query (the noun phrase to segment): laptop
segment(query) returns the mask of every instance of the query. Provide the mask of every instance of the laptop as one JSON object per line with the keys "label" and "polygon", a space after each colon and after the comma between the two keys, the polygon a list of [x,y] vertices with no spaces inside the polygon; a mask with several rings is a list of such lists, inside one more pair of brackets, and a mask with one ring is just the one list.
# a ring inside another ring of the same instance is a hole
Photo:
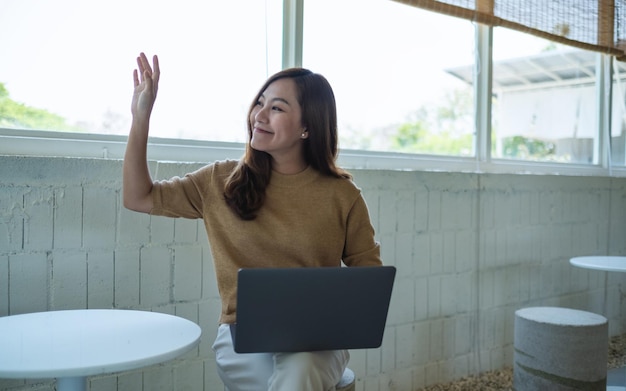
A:
{"label": "laptop", "polygon": [[231,328],[234,350],[239,353],[313,351],[326,350],[376,348],[381,346],[396,269],[392,266],[375,267],[326,267],[304,268],[262,268],[242,269],[238,271],[237,321]]}

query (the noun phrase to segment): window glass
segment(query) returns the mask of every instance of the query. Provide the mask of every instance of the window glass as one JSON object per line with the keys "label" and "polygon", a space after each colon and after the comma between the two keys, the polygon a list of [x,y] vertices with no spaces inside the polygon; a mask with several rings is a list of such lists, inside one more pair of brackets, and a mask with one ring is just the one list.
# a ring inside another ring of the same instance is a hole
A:
{"label": "window glass", "polygon": [[135,59],[140,51],[159,55],[162,73],[159,94],[153,115],[151,135],[163,137],[241,141],[245,139],[245,118],[251,99],[266,77],[280,68],[280,44],[282,9],[280,0],[248,0],[235,2],[214,0],[131,0],[84,1],[80,0],[1,0],[0,5],[0,46],[2,53],[0,64],[0,127],[119,134],[127,134],[130,122],[130,104],[133,88],[132,70],[136,67]]}
{"label": "window glass", "polygon": [[473,154],[474,112],[472,85],[449,72],[456,67],[473,63],[474,27],[470,22],[427,11],[390,1],[364,0],[310,0],[304,6],[303,65],[327,77],[335,92],[338,108],[340,142],[341,148],[355,148],[372,150],[469,156]]}
{"label": "window glass", "polygon": [[595,81],[596,53],[569,47],[529,35],[502,28],[494,28],[493,41],[493,112],[492,156],[496,158],[590,164],[594,164],[594,149],[597,142],[597,111]]}
{"label": "window glass", "polygon": [[614,74],[612,108],[612,122],[611,131],[612,135],[611,142],[611,152],[612,164],[616,166],[626,166],[626,156],[625,152],[626,148],[626,63],[618,61],[614,61]]}

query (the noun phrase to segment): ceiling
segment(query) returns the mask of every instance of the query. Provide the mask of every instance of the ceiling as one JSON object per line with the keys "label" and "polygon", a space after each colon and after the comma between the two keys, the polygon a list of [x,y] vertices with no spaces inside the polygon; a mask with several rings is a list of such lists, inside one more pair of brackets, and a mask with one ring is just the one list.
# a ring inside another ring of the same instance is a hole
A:
{"label": "ceiling", "polygon": [[[594,52],[573,49],[564,51],[548,51],[532,56],[516,58],[493,62],[493,88],[495,92],[501,91],[524,90],[539,88],[546,88],[554,86],[594,84],[594,79],[597,56]],[[447,69],[446,72],[468,83],[473,85],[473,66],[469,65]],[[626,63],[617,62],[620,78],[626,78]]]}

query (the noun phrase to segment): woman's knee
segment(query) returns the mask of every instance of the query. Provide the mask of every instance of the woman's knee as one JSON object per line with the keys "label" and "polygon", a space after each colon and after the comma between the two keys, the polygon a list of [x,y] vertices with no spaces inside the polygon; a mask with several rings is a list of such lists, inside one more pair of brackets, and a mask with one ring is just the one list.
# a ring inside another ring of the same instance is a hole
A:
{"label": "woman's knee", "polygon": [[320,352],[278,353],[274,355],[274,373],[270,380],[271,390],[273,385],[277,389],[303,389],[322,390],[331,389],[341,378],[349,357],[347,351],[326,351]]}

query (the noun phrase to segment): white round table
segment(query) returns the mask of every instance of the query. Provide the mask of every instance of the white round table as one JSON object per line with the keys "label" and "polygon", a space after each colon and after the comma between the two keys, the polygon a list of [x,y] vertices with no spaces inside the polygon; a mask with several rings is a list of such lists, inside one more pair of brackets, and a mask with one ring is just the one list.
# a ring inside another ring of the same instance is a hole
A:
{"label": "white round table", "polygon": [[607,271],[626,272],[626,256],[582,256],[580,257],[575,257],[570,259],[570,264],[578,267],[603,271]]}
{"label": "white round table", "polygon": [[200,342],[201,330],[198,325],[188,320],[171,315],[144,311],[122,310],[95,310],[82,310],[54,311],[0,317],[0,378],[56,378],[58,391],[85,390],[87,376],[134,369],[170,360],[190,350]]}
{"label": "white round table", "polygon": [[[574,266],[594,270],[610,272],[626,272],[626,256],[582,256],[580,257],[575,257],[570,259],[570,264]],[[607,391],[622,391],[626,390],[626,387],[618,386],[607,386]]]}

